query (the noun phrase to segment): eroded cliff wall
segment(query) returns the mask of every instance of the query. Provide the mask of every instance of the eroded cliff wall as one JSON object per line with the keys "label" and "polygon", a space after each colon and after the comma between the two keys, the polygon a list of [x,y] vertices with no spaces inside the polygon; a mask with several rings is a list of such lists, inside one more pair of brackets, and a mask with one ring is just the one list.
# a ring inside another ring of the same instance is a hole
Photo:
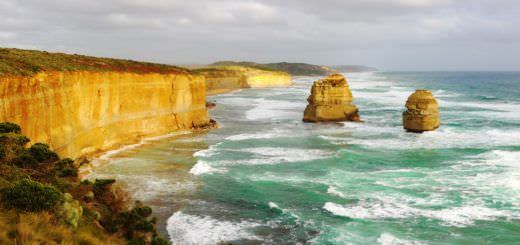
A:
{"label": "eroded cliff wall", "polygon": [[279,87],[286,87],[292,85],[292,81],[291,77],[288,73],[275,71],[269,71],[243,67],[230,66],[228,67],[221,67],[201,69],[195,71],[196,73],[205,77],[206,83],[207,94],[218,94],[228,92],[234,90],[245,88]]}
{"label": "eroded cliff wall", "polygon": [[45,142],[63,156],[76,157],[139,141],[143,137],[165,134],[176,130],[203,127],[209,125],[209,118],[205,105],[205,82],[203,77],[186,74],[138,74],[122,72],[41,72],[31,77],[13,76],[0,78],[0,121],[8,121],[16,123],[22,127],[23,133],[31,138],[31,142]]}

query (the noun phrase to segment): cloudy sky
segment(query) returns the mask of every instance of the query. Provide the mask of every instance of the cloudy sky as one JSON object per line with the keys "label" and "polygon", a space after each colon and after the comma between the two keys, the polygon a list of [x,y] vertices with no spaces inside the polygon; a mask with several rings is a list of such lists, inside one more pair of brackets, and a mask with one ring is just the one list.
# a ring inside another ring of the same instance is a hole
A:
{"label": "cloudy sky", "polygon": [[361,64],[374,66],[387,70],[520,70],[520,0],[515,0],[0,0],[0,46],[59,51],[109,57],[117,57],[176,64],[205,63],[220,60],[249,60],[262,62],[293,61],[330,65],[337,64]]}

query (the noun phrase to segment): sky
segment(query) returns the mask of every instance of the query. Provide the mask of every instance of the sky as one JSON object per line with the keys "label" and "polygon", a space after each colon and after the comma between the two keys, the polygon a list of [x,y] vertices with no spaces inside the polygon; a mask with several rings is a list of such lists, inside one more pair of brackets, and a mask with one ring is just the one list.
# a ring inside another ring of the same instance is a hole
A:
{"label": "sky", "polygon": [[520,70],[520,0],[189,0],[0,0],[0,46],[84,54],[107,57],[125,58],[172,64],[203,64],[221,60],[269,62],[303,62],[325,65],[340,65],[353,64],[373,66],[383,70]]}

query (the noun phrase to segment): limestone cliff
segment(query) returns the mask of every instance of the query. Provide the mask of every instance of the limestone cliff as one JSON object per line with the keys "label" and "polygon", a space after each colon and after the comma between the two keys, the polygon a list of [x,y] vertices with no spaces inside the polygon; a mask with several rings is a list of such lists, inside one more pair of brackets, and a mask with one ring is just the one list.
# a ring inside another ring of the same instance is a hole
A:
{"label": "limestone cliff", "polygon": [[206,92],[208,95],[219,94],[242,88],[248,88],[249,86],[247,83],[245,74],[239,71],[228,70],[222,69],[209,68],[207,69],[203,69],[195,70],[194,72],[199,75],[204,76],[206,84]]}
{"label": "limestone cliff", "polygon": [[309,122],[332,121],[360,121],[357,107],[352,104],[352,95],[345,77],[339,74],[335,74],[321,80],[315,81],[311,89],[311,94],[308,98],[309,103],[304,112],[303,121]]}
{"label": "limestone cliff", "polygon": [[75,157],[109,149],[124,144],[136,142],[142,137],[159,135],[181,129],[190,129],[207,126],[210,122],[205,105],[205,84],[203,76],[195,76],[188,73],[173,73],[169,74],[149,73],[136,74],[127,72],[109,71],[105,72],[87,71],[68,72],[64,71],[48,71],[29,76],[0,76],[0,121],[10,121],[20,125],[24,133],[34,142],[45,142],[63,156]]}
{"label": "limestone cliff", "polygon": [[238,89],[247,88],[278,87],[284,87],[292,85],[292,80],[290,75],[284,72],[270,71],[252,68],[236,66],[227,66],[225,67],[213,67],[194,70],[196,74],[204,76],[206,80],[206,84],[207,94],[217,94],[227,92]]}
{"label": "limestone cliff", "polygon": [[440,125],[440,115],[438,105],[436,100],[431,91],[427,90],[418,90],[411,95],[410,95],[406,103],[407,110],[403,113],[403,125],[406,130],[410,132],[418,132],[431,131],[437,129]]}

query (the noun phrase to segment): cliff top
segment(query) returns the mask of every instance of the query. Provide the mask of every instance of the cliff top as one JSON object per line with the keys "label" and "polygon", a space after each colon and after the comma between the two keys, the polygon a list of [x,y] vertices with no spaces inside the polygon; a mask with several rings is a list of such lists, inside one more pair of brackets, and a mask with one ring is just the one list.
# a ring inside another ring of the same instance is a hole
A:
{"label": "cliff top", "polygon": [[203,75],[220,73],[237,74],[246,74],[251,75],[260,74],[268,72],[273,73],[288,75],[290,75],[283,71],[272,70],[260,69],[253,67],[233,65],[228,65],[230,66],[213,66],[197,68],[191,71],[195,74],[201,74]]}
{"label": "cliff top", "polygon": [[42,71],[111,71],[141,73],[156,73],[167,74],[172,73],[176,74],[183,73],[191,73],[186,69],[170,65],[159,64],[153,63],[119,59],[94,57],[76,54],[54,53],[44,51],[26,50],[10,48],[0,48],[0,76],[11,75],[30,76]]}
{"label": "cliff top", "polygon": [[281,71],[286,72],[292,75],[299,76],[321,76],[333,74],[337,71],[328,67],[303,63],[291,63],[287,62],[271,63],[263,64],[252,62],[245,62],[223,61],[219,61],[209,65],[212,66],[238,66],[249,67],[263,70],[276,71]]}
{"label": "cliff top", "polygon": [[346,79],[343,75],[339,74],[333,74],[323,79],[316,81],[315,84],[317,86],[328,86],[337,87],[344,86],[348,86]]}

